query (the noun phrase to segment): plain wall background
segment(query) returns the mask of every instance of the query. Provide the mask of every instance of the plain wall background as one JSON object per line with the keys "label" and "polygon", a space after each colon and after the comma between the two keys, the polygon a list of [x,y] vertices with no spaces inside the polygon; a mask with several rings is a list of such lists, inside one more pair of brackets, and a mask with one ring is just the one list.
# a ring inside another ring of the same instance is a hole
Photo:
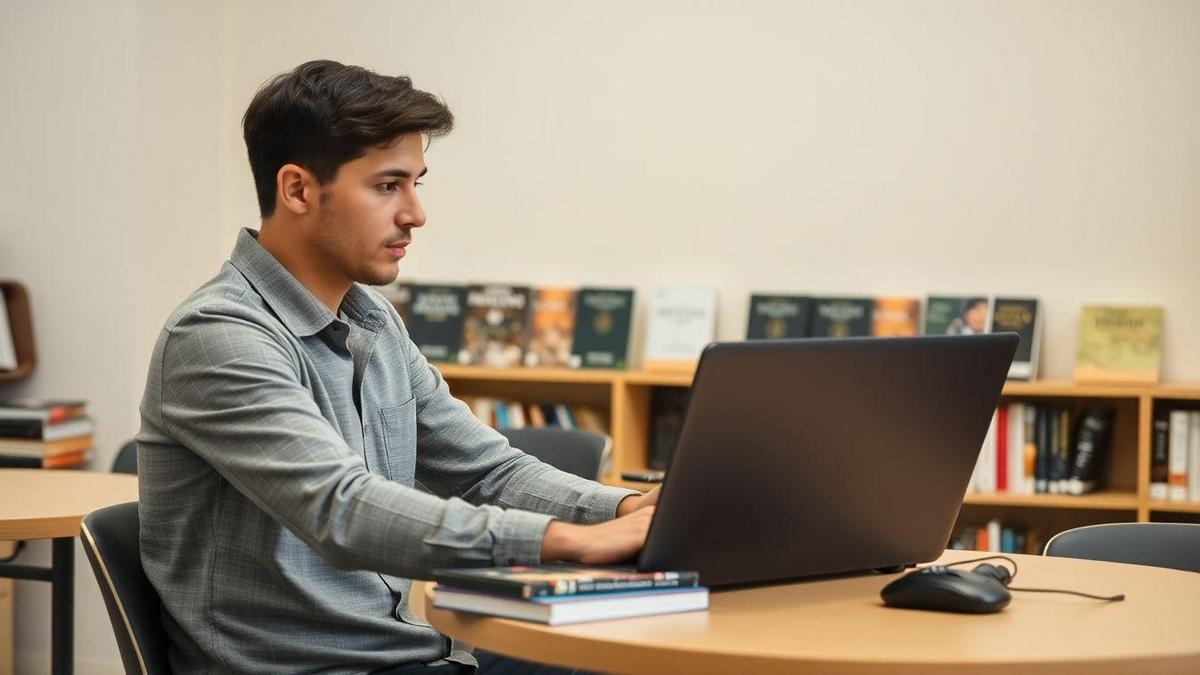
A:
{"label": "plain wall background", "polygon": [[[645,296],[657,285],[708,285],[720,290],[719,336],[740,338],[751,291],[880,295],[975,292],[1036,295],[1044,301],[1043,376],[1070,375],[1079,307],[1092,302],[1159,304],[1167,309],[1163,378],[1200,381],[1200,55],[1200,4],[1186,1],[842,2],[325,2],[16,2],[0,4],[2,70],[0,274],[25,280],[32,293],[41,365],[31,381],[0,393],[88,397],[100,425],[96,467],[107,467],[118,444],[133,433],[148,355],[164,315],[226,258],[238,228],[258,223],[253,189],[240,138],[240,115],[260,82],[305,60],[328,57],[390,74],[406,73],[451,104],[459,129],[431,146],[424,198],[429,217],[401,267],[408,279],[633,285]],[[102,606],[80,557],[77,653],[97,671],[117,660]],[[24,664],[41,664],[48,649],[49,593],[23,581],[18,598],[18,650]]]}

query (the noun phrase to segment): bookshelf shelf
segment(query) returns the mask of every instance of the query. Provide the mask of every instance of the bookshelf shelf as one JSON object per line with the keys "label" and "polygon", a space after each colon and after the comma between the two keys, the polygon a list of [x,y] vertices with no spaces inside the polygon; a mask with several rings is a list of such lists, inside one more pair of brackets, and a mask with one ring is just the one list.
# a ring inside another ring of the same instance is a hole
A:
{"label": "bookshelf shelf", "polygon": [[1200,514],[1200,502],[1150,502],[1148,506],[1149,510],[1161,512],[1182,513],[1195,513]]}
{"label": "bookshelf shelf", "polygon": [[1084,495],[1053,495],[1049,494],[1017,495],[1003,493],[989,494],[966,494],[963,504],[1044,508],[1118,510],[1137,510],[1139,500],[1134,492],[1105,491]]}
{"label": "bookshelf shelf", "polygon": [[[1126,511],[1130,520],[1150,521],[1152,512],[1158,516],[1188,518],[1200,513],[1200,502],[1154,502],[1148,501],[1152,418],[1158,402],[1200,401],[1200,383],[1173,382],[1153,386],[1093,385],[1064,380],[1009,381],[1001,394],[1006,399],[1052,399],[1080,406],[1095,402],[1111,406],[1117,411],[1112,450],[1107,464],[1108,490],[1088,495],[1058,495],[968,494],[963,501],[976,512],[994,509],[1020,508],[1019,518],[1031,525],[1061,529],[1114,517],[1104,511]],[[455,395],[485,395],[524,400],[555,400],[596,405],[609,410],[613,442],[613,471],[602,478],[606,483],[645,490],[653,485],[621,481],[621,471],[644,471],[649,465],[650,433],[652,427],[651,394],[656,387],[688,387],[693,380],[693,371],[540,369],[536,368],[493,368],[444,364],[438,366]]]}

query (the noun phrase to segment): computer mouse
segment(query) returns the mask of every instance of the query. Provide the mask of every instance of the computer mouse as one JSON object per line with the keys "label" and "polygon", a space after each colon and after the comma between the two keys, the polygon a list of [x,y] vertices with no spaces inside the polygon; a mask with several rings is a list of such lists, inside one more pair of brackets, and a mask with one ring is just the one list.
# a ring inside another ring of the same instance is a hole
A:
{"label": "computer mouse", "polygon": [[1009,590],[996,579],[979,573],[956,570],[937,565],[932,565],[909,573],[893,581],[882,589],[881,596],[886,605],[905,608],[977,614],[997,612],[1009,604],[1011,597]]}

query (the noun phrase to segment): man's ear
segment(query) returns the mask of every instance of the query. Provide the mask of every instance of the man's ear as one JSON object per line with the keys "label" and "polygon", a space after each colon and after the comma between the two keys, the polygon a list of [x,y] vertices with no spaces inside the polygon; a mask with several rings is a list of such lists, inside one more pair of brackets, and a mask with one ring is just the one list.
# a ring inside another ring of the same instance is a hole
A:
{"label": "man's ear", "polygon": [[277,173],[277,200],[281,206],[296,215],[305,215],[315,208],[319,196],[318,183],[314,175],[306,169],[298,165],[289,163],[282,166]]}

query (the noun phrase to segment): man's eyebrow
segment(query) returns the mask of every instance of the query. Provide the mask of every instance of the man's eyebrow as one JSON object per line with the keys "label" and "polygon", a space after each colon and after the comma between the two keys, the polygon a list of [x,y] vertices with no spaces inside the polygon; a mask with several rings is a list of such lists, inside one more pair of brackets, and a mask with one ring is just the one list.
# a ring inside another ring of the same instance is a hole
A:
{"label": "man's eyebrow", "polygon": [[[375,174],[376,177],[393,177],[405,179],[411,178],[412,176],[411,172],[402,169],[394,168],[380,171]],[[428,172],[428,167],[424,167],[417,176],[419,178],[425,176]]]}

